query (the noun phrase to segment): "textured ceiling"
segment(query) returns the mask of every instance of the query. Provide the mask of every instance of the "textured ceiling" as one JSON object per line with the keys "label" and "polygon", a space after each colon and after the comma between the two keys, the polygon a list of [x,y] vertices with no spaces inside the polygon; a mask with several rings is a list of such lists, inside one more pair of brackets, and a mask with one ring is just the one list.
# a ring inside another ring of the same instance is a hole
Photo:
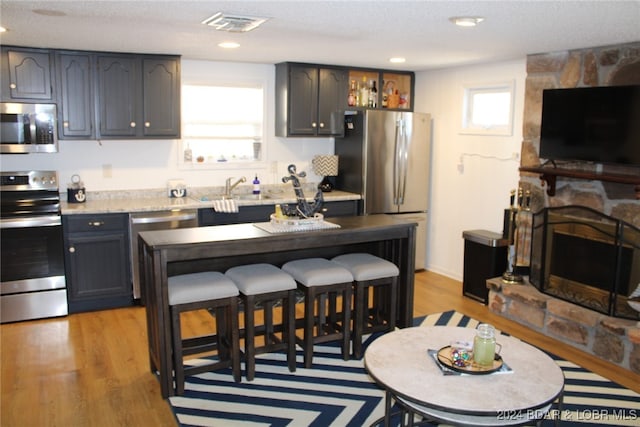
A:
{"label": "textured ceiling", "polygon": [[[422,70],[521,58],[528,54],[618,44],[640,40],[640,1],[634,1],[275,1],[23,1],[1,0],[0,5],[0,24],[11,31],[1,35],[1,44],[103,51],[179,54],[188,59],[268,63],[292,61],[413,70]],[[217,11],[235,14],[268,17],[269,21],[250,33],[231,33],[217,31],[200,23]],[[475,28],[459,28],[450,23],[448,17],[473,14],[486,19]],[[237,41],[242,47],[226,52],[216,45],[222,41]],[[408,62],[393,66],[387,60],[393,56],[404,56]],[[63,16],[33,13],[38,10],[64,12]]]}

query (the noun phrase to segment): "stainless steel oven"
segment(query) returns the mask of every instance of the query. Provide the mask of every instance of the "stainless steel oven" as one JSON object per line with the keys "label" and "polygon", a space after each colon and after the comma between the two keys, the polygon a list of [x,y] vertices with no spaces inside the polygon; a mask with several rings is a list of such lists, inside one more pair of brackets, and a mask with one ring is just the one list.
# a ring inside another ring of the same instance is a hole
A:
{"label": "stainless steel oven", "polygon": [[28,153],[32,152],[49,153],[58,151],[56,105],[50,104],[0,103],[0,153]]}
{"label": "stainless steel oven", "polygon": [[0,323],[68,315],[64,266],[63,241],[57,173],[52,171],[30,171],[28,172],[1,172],[0,211],[0,243],[1,247],[0,284]]}

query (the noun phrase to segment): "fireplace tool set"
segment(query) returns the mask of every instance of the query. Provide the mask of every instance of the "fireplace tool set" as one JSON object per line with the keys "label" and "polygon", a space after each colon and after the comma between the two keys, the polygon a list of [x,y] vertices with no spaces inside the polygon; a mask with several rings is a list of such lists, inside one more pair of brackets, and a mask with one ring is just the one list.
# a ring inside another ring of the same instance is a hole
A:
{"label": "fireplace tool set", "polygon": [[520,239],[518,235],[518,215],[523,211],[530,211],[531,197],[530,190],[525,192],[519,187],[516,198],[516,190],[511,190],[509,208],[504,211],[504,220],[503,237],[509,241],[507,255],[507,268],[502,276],[502,280],[507,283],[520,283],[524,280],[521,275],[517,273],[517,269],[518,243]]}

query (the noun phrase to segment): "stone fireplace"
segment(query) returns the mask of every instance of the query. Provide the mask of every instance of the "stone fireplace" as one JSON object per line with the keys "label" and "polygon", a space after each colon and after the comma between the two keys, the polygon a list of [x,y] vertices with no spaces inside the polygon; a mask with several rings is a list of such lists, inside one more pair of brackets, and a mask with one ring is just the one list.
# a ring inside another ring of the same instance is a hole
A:
{"label": "stone fireplace", "polygon": [[[556,266],[552,268],[546,254],[534,256],[532,252],[538,249],[533,241],[535,214],[546,209],[573,206],[585,207],[614,221],[619,220],[640,229],[640,171],[634,167],[617,165],[563,164],[558,166],[573,173],[549,176],[534,170],[540,167],[539,148],[543,89],[640,84],[640,42],[626,44],[530,55],[527,59],[527,66],[521,159],[520,188],[531,193],[531,210],[519,212],[517,222],[518,249],[517,264],[520,270],[530,272],[533,281],[543,282],[541,274],[559,276],[573,275],[580,278],[580,265],[558,269],[563,260],[571,260],[571,255],[581,243],[588,244],[601,243],[601,237],[584,239],[583,230],[572,235],[561,228],[553,231],[562,237],[554,239],[557,255]],[[573,281],[563,277],[553,281],[553,292],[562,287],[562,294],[543,293],[530,283],[509,285],[498,279],[489,281],[489,308],[495,312],[576,347],[640,374],[640,323],[633,320],[609,316],[609,290],[606,297],[602,297],[602,292],[594,291],[607,309],[587,306],[584,295],[571,302],[566,297],[572,290]],[[637,286],[637,249],[632,255],[622,246],[621,263],[629,259],[636,265],[627,272],[618,272]],[[599,179],[602,173],[609,175],[631,177],[623,180]],[[610,254],[610,248],[599,248],[593,250]],[[546,259],[545,270],[541,272],[541,261]],[[599,288],[587,283],[589,288]]]}

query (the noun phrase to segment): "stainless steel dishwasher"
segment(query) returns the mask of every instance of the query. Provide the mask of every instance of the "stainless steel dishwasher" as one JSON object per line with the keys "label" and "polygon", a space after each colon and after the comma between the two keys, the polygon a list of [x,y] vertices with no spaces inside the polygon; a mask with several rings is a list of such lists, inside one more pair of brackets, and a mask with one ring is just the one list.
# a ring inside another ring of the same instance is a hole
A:
{"label": "stainless steel dishwasher", "polygon": [[149,231],[196,227],[198,226],[197,209],[176,209],[168,211],[139,212],[130,214],[130,234],[132,277],[134,299],[139,301],[144,304],[140,287],[138,253],[138,233],[142,231]]}

